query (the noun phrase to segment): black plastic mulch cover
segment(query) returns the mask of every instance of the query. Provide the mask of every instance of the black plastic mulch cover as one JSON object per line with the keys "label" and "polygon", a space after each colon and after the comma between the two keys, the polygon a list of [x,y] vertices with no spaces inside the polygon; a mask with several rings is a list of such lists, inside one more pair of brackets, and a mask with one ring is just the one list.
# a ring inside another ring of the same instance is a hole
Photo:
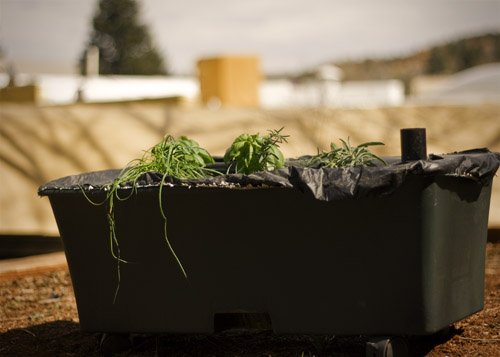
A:
{"label": "black plastic mulch cover", "polygon": [[[236,174],[230,174],[200,179],[178,179],[174,177],[165,177],[165,184],[177,186],[234,188],[243,187],[283,187],[294,188],[310,193],[318,200],[330,201],[343,199],[389,195],[404,183],[408,175],[442,176],[453,176],[473,180],[482,185],[488,182],[495,174],[500,164],[500,153],[491,152],[487,149],[474,149],[445,155],[430,155],[428,160],[422,160],[404,163],[399,161],[383,166],[359,166],[344,168],[321,168],[305,167],[302,159],[289,160],[285,168],[269,172],[260,172],[248,175]],[[47,183],[39,188],[38,195],[45,196],[67,192],[100,190],[105,189],[120,174],[121,170],[106,170],[65,177]],[[142,175],[136,183],[136,188],[140,189],[160,186],[163,175],[158,173],[149,172]],[[132,188],[131,184],[123,185],[123,189]]]}

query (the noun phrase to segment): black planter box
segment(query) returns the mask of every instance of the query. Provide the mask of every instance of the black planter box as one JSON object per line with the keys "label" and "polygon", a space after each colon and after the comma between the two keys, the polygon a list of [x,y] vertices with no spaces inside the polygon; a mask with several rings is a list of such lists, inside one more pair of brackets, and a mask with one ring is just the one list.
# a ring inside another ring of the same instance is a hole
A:
{"label": "black planter box", "polygon": [[[239,311],[269,313],[273,330],[278,333],[309,333],[387,335],[421,335],[434,333],[483,308],[485,250],[492,175],[479,182],[467,178],[428,174],[407,174],[392,192],[325,201],[316,198],[307,190],[294,187],[245,186],[241,187],[209,187],[173,185],[163,189],[168,225],[168,236],[188,275],[187,279],[183,277],[163,238],[163,222],[158,205],[158,187],[142,187],[127,200],[116,204],[116,230],[122,257],[131,263],[120,265],[121,281],[117,299],[113,302],[117,281],[117,263],[110,253],[106,206],[92,206],[79,189],[50,189],[49,185],[41,188],[40,194],[49,196],[63,241],[75,292],[81,326],[84,331],[156,333],[165,332],[190,333],[209,333],[214,331],[214,314]],[[102,191],[89,189],[87,193],[95,202],[105,198]]]}

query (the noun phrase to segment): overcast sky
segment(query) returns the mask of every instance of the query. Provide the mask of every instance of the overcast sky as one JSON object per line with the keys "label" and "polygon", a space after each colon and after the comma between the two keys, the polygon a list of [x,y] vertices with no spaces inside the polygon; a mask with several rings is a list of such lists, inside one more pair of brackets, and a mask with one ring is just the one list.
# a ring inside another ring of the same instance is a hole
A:
{"label": "overcast sky", "polygon": [[[409,53],[427,46],[473,34],[500,31],[500,0],[175,0],[139,0],[142,11],[142,20],[147,23],[158,47],[164,53],[171,70],[177,73],[193,73],[197,58],[223,53],[250,54],[260,55],[264,71],[274,73],[302,70],[326,61],[354,58],[394,56]],[[75,68],[78,58],[91,31],[91,20],[98,0],[0,0],[0,46],[6,56],[20,66],[33,62],[57,64],[56,70],[67,71]]]}

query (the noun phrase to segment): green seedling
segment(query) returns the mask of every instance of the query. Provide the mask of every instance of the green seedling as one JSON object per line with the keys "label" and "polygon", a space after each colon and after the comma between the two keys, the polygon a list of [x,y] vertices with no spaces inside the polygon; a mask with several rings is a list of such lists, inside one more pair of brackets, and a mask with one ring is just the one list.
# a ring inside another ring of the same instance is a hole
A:
{"label": "green seedling", "polygon": [[228,171],[233,170],[237,173],[249,174],[254,172],[263,171],[269,171],[283,167],[285,162],[283,154],[279,148],[279,144],[287,142],[288,135],[281,135],[283,128],[276,130],[269,130],[269,134],[262,136],[258,133],[253,135],[247,134],[243,134],[237,137],[232,144],[227,150],[224,156],[224,161],[228,166]]}
{"label": "green seedling", "polygon": [[313,166],[331,168],[337,168],[359,166],[363,165],[368,166],[375,166],[377,161],[385,165],[386,164],[384,160],[371,152],[368,147],[373,146],[385,145],[381,142],[367,142],[354,147],[350,145],[350,141],[348,137],[347,142],[341,139],[342,146],[338,147],[332,142],[330,146],[330,151],[324,152],[319,152],[309,160],[307,166]]}

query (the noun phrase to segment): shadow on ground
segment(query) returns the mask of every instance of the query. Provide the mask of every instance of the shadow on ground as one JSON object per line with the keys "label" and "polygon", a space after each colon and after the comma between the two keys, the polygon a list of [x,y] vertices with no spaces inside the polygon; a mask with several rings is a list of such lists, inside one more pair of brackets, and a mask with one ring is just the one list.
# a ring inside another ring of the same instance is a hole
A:
{"label": "shadow on ground", "polygon": [[99,355],[99,341],[98,334],[82,333],[78,323],[67,321],[56,321],[38,325],[34,325],[26,328],[13,329],[0,334],[0,356],[60,356],[64,355],[79,356],[86,356]]}

